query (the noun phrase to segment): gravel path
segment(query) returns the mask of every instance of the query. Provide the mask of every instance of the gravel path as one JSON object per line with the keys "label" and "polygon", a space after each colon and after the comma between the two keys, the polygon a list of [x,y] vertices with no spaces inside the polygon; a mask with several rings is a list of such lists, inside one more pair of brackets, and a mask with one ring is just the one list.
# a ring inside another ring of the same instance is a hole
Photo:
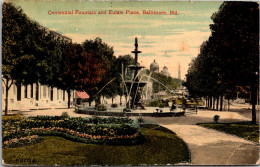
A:
{"label": "gravel path", "polygon": [[69,108],[71,109],[66,108],[60,109],[54,108],[50,108],[52,109],[47,109],[33,110],[19,111],[15,111],[11,112],[15,114],[17,113],[20,113],[26,117],[33,116],[41,115],[58,116],[62,116],[60,115],[64,112],[67,112],[68,115],[74,117],[91,117],[93,116],[83,114],[79,114],[74,112],[75,108]]}
{"label": "gravel path", "polygon": [[224,133],[214,130],[206,128],[196,125],[197,123],[208,122],[212,122],[213,116],[217,114],[220,115],[221,122],[229,122],[244,121],[248,119],[236,113],[232,112],[221,112],[207,111],[199,111],[197,115],[194,114],[188,115],[185,117],[161,118],[155,118],[149,117],[145,118],[146,121],[151,122],[155,122],[173,131],[186,142],[190,150],[191,154],[191,164],[194,165],[252,165],[257,163],[259,156],[259,145],[249,141]]}

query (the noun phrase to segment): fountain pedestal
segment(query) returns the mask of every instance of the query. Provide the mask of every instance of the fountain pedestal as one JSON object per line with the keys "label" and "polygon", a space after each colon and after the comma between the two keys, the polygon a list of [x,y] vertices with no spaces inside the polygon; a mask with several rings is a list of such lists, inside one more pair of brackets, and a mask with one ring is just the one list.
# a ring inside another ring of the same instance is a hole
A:
{"label": "fountain pedestal", "polygon": [[138,54],[143,52],[138,50],[138,42],[137,38],[135,38],[135,42],[134,47],[135,45],[135,50],[130,53],[135,53],[135,64],[133,65],[128,66],[127,68],[132,69],[130,70],[134,71],[134,75],[132,79],[133,80],[129,80],[125,81],[125,83],[127,87],[129,93],[130,99],[127,105],[127,109],[128,108],[134,109],[138,107],[142,107],[141,97],[141,93],[143,88],[147,83],[145,82],[139,81],[138,76],[137,78],[138,71],[145,67],[138,65]]}

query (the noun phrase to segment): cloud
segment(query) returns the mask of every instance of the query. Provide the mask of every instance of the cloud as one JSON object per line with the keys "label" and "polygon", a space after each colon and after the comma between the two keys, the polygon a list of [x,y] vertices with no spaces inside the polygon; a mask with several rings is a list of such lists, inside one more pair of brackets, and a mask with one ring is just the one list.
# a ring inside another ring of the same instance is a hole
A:
{"label": "cloud", "polygon": [[122,46],[119,47],[126,48],[133,48],[133,46],[124,45]]}
{"label": "cloud", "polygon": [[156,56],[158,54],[152,53],[143,53],[145,54],[140,54],[140,56]]}
{"label": "cloud", "polygon": [[145,42],[141,42],[147,44],[153,44],[157,42],[147,41]]}
{"label": "cloud", "polygon": [[179,50],[162,50],[159,52],[167,52],[168,53],[179,52]]}
{"label": "cloud", "polygon": [[72,41],[76,43],[81,43],[88,39],[88,40],[90,39],[94,40],[95,38],[100,37],[102,39],[103,39],[108,36],[101,34],[91,34],[83,35],[79,34],[65,33],[67,34],[62,34],[67,37],[72,38]]}
{"label": "cloud", "polygon": [[160,56],[164,57],[172,57],[172,55],[164,54]]}
{"label": "cloud", "polygon": [[143,38],[148,39],[155,39],[162,38],[162,36],[156,35],[148,35]]}
{"label": "cloud", "polygon": [[165,31],[166,34],[175,35],[181,35],[185,33],[171,31]]}
{"label": "cloud", "polygon": [[191,54],[177,54],[177,56],[191,56]]}
{"label": "cloud", "polygon": [[140,45],[140,48],[150,48],[155,46],[149,45]]}

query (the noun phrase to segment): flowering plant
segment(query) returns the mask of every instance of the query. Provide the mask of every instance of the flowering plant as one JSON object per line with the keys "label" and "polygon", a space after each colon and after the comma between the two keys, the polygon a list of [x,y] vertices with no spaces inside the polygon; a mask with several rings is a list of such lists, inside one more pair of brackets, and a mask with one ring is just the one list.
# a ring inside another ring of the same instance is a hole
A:
{"label": "flowering plant", "polygon": [[41,138],[37,135],[33,135],[29,136],[23,137],[11,139],[3,142],[3,148],[10,147],[16,147],[23,146],[36,143],[40,142],[42,138]]}

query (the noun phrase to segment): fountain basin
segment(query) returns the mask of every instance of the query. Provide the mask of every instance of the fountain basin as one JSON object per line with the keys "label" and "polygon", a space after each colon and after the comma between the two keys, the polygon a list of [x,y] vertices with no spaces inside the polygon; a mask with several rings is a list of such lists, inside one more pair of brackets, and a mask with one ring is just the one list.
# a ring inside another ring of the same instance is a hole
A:
{"label": "fountain basin", "polygon": [[[126,108],[121,106],[117,108],[108,108],[107,111],[97,111],[92,108],[87,107],[83,107],[76,110],[75,111],[76,113],[83,114],[99,116],[109,116],[120,117],[139,116],[158,117],[171,117],[184,116],[185,114],[185,112],[179,108],[176,109],[172,111],[170,111],[170,108],[166,108],[150,107],[146,107],[146,110],[131,110],[131,112],[123,112],[123,108]],[[157,111],[156,109],[158,109],[158,113]],[[162,112],[159,111],[162,110]]]}

